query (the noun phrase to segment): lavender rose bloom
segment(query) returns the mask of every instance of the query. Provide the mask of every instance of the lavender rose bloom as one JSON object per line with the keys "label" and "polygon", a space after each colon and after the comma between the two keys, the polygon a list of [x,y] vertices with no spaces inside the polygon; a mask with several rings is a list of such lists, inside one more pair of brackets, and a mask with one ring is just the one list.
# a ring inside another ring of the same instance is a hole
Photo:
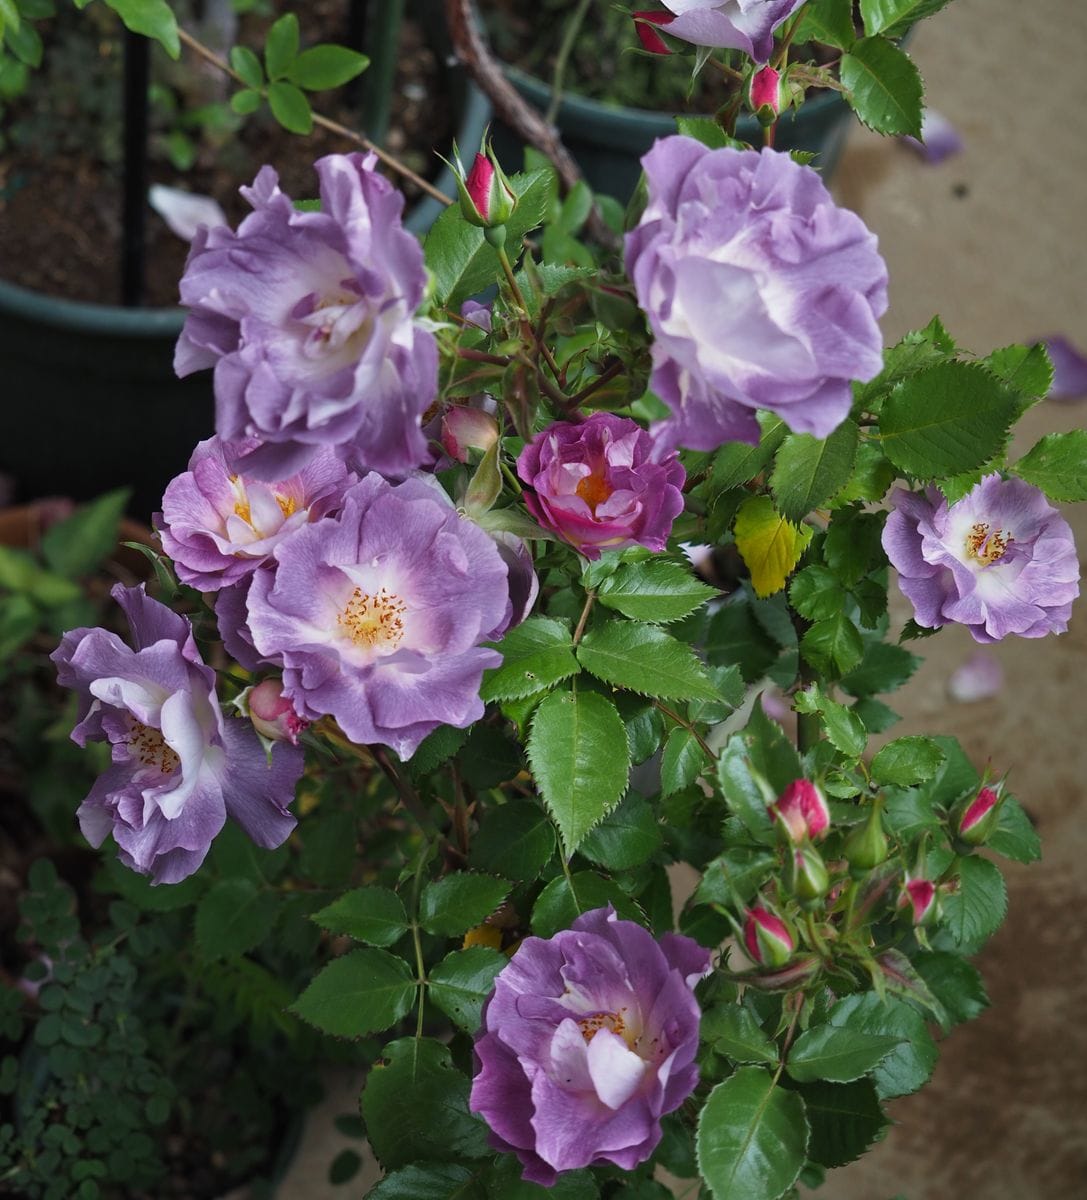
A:
{"label": "lavender rose bloom", "polygon": [[500,636],[513,617],[507,566],[492,538],[461,516],[435,485],[413,477],[395,486],[374,473],[347,492],[340,514],[305,526],[275,548],[276,570],[255,572],[248,593],[248,631],[259,655],[283,664],[284,693],[304,720],[331,714],[349,738],[358,743],[385,743],[406,760],[428,733],[443,723],[464,728],[484,715],[478,692],[483,670],[499,664],[500,654],[479,644]]}
{"label": "lavender rose bloom", "polygon": [[886,310],[887,271],[874,238],[857,215],[835,205],[817,172],[776,151],[710,150],[692,138],[677,136],[660,139],[643,159],[650,199],[639,224],[626,238],[626,263],[654,336],[651,386],[673,413],[657,430],[672,443],[709,451],[730,440],[758,442],[757,408],[774,411],[794,430],[825,437],[845,419],[851,407],[851,380],[871,380],[882,368],[882,339],[876,319]]}
{"label": "lavender rose bloom", "polygon": [[662,0],[666,8],[675,15],[674,19],[662,24],[671,35],[700,46],[742,50],[759,64],[766,63],[772,55],[774,43],[773,32],[800,7],[804,0]]}
{"label": "lavender rose bloom", "polygon": [[913,606],[917,624],[931,628],[950,622],[965,624],[977,642],[990,643],[1012,634],[1027,638],[1065,632],[1073,601],[1078,594],[1079,564],[1070,527],[1038,489],[1018,479],[1003,480],[994,472],[951,507],[934,487],[921,495],[898,489],[893,494],[894,511],[889,515],[883,534],[883,546],[899,577],[899,585]]}
{"label": "lavender rose bloom", "polygon": [[234,472],[229,464],[258,446],[254,439],[239,443],[224,443],[215,436],[196,445],[186,472],[171,480],[163,497],[163,511],[155,517],[165,552],[172,558],[180,580],[202,591],[213,591],[235,584],[269,559],[276,545],[296,529],[331,512],[338,506],[345,491],[357,479],[331,450],[322,449],[298,474],[268,484]]}
{"label": "lavender rose bloom", "polygon": [[96,847],[112,832],[123,863],[151,877],[153,883],[175,883],[197,870],[228,815],[261,847],[280,846],[296,824],[288,810],[303,765],[302,750],[281,743],[268,759],[250,722],[224,718],[215,691],[215,673],[201,661],[188,620],[146,596],[143,587],[114,587],[112,594],[125,611],[131,627],[134,649],[107,630],[81,628],[67,633],[53,656],[60,684],[78,691],[80,720],[70,736],[81,746],[91,739],[110,742],[113,761],[77,811],[82,833]]}
{"label": "lavender rose bloom", "polygon": [[549,939],[527,938],[495,981],[495,989],[483,1009],[483,1025],[475,1046],[479,1069],[472,1086],[470,1105],[490,1126],[492,1147],[516,1153],[524,1168],[523,1179],[552,1186],[559,1172],[607,1162],[629,1171],[649,1157],[661,1139],[660,1116],[676,1109],[695,1088],[700,1011],[692,989],[710,970],[709,953],[684,935],[666,934],[658,941],[640,925],[618,918],[610,906],[583,914],[570,928]]}
{"label": "lavender rose bloom", "polygon": [[266,165],[243,194],[256,210],[234,232],[227,227],[202,228],[194,239],[180,287],[182,303],[191,309],[174,355],[178,375],[215,366],[216,432],[228,442],[252,436],[266,444],[246,455],[245,472],[270,481],[296,473],[322,445],[334,448],[348,463],[396,475],[422,464],[427,454],[420,419],[437,392],[437,353],[433,336],[412,320],[426,283],[421,246],[401,225],[402,194],[374,171],[374,157],[331,155],[317,161],[322,211],[301,213],[279,188],[276,172]]}
{"label": "lavender rose bloom", "polygon": [[605,413],[595,413],[580,424],[559,421],[541,432],[523,450],[517,462],[518,475],[531,488],[524,493],[525,504],[542,526],[558,534],[588,559],[599,559],[601,551],[639,544],[658,552],[664,549],[675,518],[682,512],[685,472],[673,450],[664,450],[635,421]]}

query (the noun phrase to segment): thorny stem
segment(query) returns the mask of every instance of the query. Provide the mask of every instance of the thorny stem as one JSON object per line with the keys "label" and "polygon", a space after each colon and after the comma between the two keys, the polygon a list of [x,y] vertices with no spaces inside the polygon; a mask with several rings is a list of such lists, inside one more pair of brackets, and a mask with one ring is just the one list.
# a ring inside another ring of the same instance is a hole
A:
{"label": "thorny stem", "polygon": [[457,352],[458,357],[470,361],[490,364],[503,367],[508,366],[512,360],[509,356],[492,354],[466,347],[458,347]]}
{"label": "thorny stem", "polygon": [[662,714],[690,732],[700,747],[711,761],[716,761],[719,757],[706,742],[698,732],[693,724],[663,704],[660,700],[655,700],[655,705]]}
{"label": "thorny stem", "polygon": [[[348,140],[368,152],[372,152],[389,168],[409,180],[426,193],[443,204],[450,205],[453,200],[398,159],[363,135],[314,111],[312,117],[314,124]],[[229,63],[185,30],[179,27],[178,32],[180,41],[196,54],[247,89],[250,85],[230,67]]]}
{"label": "thorny stem", "polygon": [[424,832],[428,834],[436,831],[435,825],[414,789],[395,767],[384,748],[380,746],[370,746],[369,750],[374,760],[392,784],[403,807],[408,810]]}
{"label": "thorny stem", "polygon": [[[501,265],[515,302],[519,308],[524,333],[531,340],[538,351],[544,358],[557,381],[561,378],[561,372],[549,348],[543,338],[533,329],[529,320],[527,303],[518,283],[505,247],[501,246],[497,251]],[[560,392],[553,394],[549,391],[553,399],[565,405],[567,401],[565,395]],[[541,386],[548,382],[540,372]]]}
{"label": "thorny stem", "polygon": [[578,407],[589,397],[612,379],[622,372],[624,365],[621,361],[615,361],[599,375],[577,393],[569,398],[567,404],[570,411]]}
{"label": "thorny stem", "polygon": [[588,619],[596,598],[596,590],[589,590],[586,595],[586,599],[575,630],[572,643],[575,647],[578,645],[583,635]]}
{"label": "thorny stem", "polygon": [[411,929],[417,972],[418,1000],[417,1007],[416,1040],[420,1039],[423,1034],[426,975],[421,943],[419,920],[419,900],[422,884],[423,870],[430,847],[429,841],[424,840],[419,855],[412,885],[411,909],[412,917]]}
{"label": "thorny stem", "polygon": [[786,1065],[788,1051],[790,1047],[804,1002],[804,993],[801,989],[793,996],[794,1011],[783,1042],[780,1059],[771,1086],[776,1085]]}
{"label": "thorny stem", "polygon": [[793,22],[778,47],[776,56],[773,62],[774,69],[780,71],[787,61],[787,55],[793,40],[803,20],[803,14],[799,14]]}

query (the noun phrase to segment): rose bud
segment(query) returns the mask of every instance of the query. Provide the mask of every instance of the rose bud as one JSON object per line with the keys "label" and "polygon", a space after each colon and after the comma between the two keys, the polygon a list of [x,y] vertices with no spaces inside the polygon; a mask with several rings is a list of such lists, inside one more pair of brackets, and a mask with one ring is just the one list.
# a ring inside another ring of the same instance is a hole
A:
{"label": "rose bud", "polygon": [[825,835],[829,828],[830,814],[826,800],[819,788],[812,782],[806,779],[799,779],[790,783],[778,799],[768,807],[771,815],[778,823],[779,827],[794,845],[799,844],[806,839],[817,840]]}
{"label": "rose bud", "polygon": [[936,915],[936,887],[932,881],[924,878],[911,878],[907,875],[897,904],[900,909],[910,908],[912,923],[916,926],[921,926],[929,922]]}
{"label": "rose bud", "polygon": [[828,870],[818,851],[811,844],[794,847],[786,864],[785,883],[787,890],[803,902],[816,901],[826,895],[830,885]]}
{"label": "rose bud", "polygon": [[960,839],[970,845],[982,845],[987,841],[998,820],[1002,800],[1003,780],[994,789],[984,785],[976,795],[960,805],[956,822],[956,831]]}
{"label": "rose bud", "polygon": [[788,101],[783,74],[768,65],[753,73],[748,81],[746,97],[749,106],[763,126],[772,125],[786,106]]}
{"label": "rose bud", "polygon": [[267,679],[245,692],[245,702],[250,719],[254,727],[261,736],[271,741],[288,741],[293,745],[297,745],[299,735],[310,723],[298,715],[291,701],[284,696],[282,680]]}
{"label": "rose bud", "polygon": [[485,452],[498,440],[499,430],[495,417],[480,409],[467,406],[456,406],[443,416],[441,426],[441,442],[448,455],[461,463],[466,463],[469,457],[468,450],[473,448]]}
{"label": "rose bud", "polygon": [[882,802],[877,800],[871,810],[868,820],[854,829],[846,840],[843,851],[845,857],[853,868],[862,871],[870,870],[886,860],[889,848],[887,838],[883,829],[881,816]]}
{"label": "rose bud", "polygon": [[636,31],[642,46],[646,52],[657,55],[670,55],[672,52],[654,26],[666,26],[676,19],[674,14],[660,11],[638,11],[631,14],[635,22]]}
{"label": "rose bud", "polygon": [[760,905],[747,910],[743,931],[744,943],[750,958],[757,964],[778,967],[786,963],[794,951],[795,941],[790,929],[782,919]]}
{"label": "rose bud", "polygon": [[467,222],[487,230],[503,226],[510,218],[517,204],[517,196],[497,161],[492,146],[486,143],[485,134],[484,139],[470,169],[466,173],[454,146],[455,162],[453,167],[460,200],[461,211]]}

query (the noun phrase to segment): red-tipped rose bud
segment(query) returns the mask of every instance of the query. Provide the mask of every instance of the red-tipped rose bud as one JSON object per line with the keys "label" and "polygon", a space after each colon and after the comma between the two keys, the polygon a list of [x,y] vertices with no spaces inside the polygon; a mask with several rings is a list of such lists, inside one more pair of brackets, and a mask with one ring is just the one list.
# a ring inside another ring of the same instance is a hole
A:
{"label": "red-tipped rose bud", "polygon": [[829,889],[830,883],[828,870],[818,851],[808,843],[792,849],[786,864],[785,883],[787,890],[804,902],[816,901],[825,896]]}
{"label": "red-tipped rose bud", "polygon": [[878,799],[873,805],[868,820],[854,829],[846,840],[843,851],[845,857],[854,869],[862,871],[871,870],[886,860],[889,850],[888,840],[883,829],[881,813],[882,803]]}
{"label": "red-tipped rose bud", "polygon": [[794,845],[807,839],[816,840],[825,835],[829,828],[830,814],[826,800],[819,788],[808,779],[798,779],[789,784],[780,797],[769,806],[770,814],[777,820],[779,827]]}
{"label": "red-tipped rose bud", "polygon": [[268,679],[248,690],[243,696],[250,719],[254,727],[261,736],[271,741],[285,740],[297,745],[299,734],[307,728],[309,722],[298,716],[291,701],[283,695],[283,686],[280,680]]}
{"label": "red-tipped rose bud", "polygon": [[517,196],[504,173],[484,135],[484,140],[467,173],[455,151],[454,169],[462,214],[471,224],[490,230],[503,226],[509,219],[517,204]]}
{"label": "red-tipped rose bud", "polygon": [[927,923],[936,915],[936,900],[937,896],[935,884],[930,880],[922,878],[911,878],[907,876],[899,898],[898,906],[901,910],[909,907],[913,925],[920,926]]}
{"label": "red-tipped rose bud", "polygon": [[650,53],[658,55],[668,55],[672,52],[653,26],[667,26],[675,19],[675,15],[669,12],[657,11],[638,11],[631,14],[635,22],[636,30],[643,49]]}
{"label": "red-tipped rose bud", "polygon": [[784,78],[781,72],[768,65],[756,71],[749,78],[746,97],[749,106],[763,126],[773,124],[788,103]]}
{"label": "red-tipped rose bud", "polygon": [[957,835],[969,845],[982,845],[987,841],[998,820],[1002,797],[1003,783],[993,788],[984,785],[975,796],[960,806],[956,827]]}
{"label": "red-tipped rose bud", "polygon": [[441,430],[441,443],[451,458],[463,463],[469,461],[468,449],[473,448],[486,452],[499,438],[499,430],[495,417],[480,409],[464,406],[453,407],[442,419]]}
{"label": "red-tipped rose bud", "polygon": [[795,941],[790,929],[782,919],[760,906],[747,910],[744,927],[744,942],[749,956],[756,964],[779,967],[786,963],[794,951]]}

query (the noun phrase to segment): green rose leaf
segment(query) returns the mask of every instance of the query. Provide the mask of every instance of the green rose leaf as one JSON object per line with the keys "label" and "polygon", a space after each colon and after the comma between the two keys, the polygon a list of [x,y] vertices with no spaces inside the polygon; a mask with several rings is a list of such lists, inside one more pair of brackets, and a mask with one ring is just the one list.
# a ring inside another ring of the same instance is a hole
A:
{"label": "green rose leaf", "polygon": [[786,1069],[793,1078],[800,1082],[819,1080],[847,1083],[857,1079],[871,1071],[900,1043],[896,1037],[839,1027],[827,1024],[808,1029],[798,1037],[789,1050]]}
{"label": "green rose leaf", "polygon": [[739,1063],[750,1064],[776,1064],[778,1060],[778,1049],[776,1043],[762,1028],[750,1010],[734,1003],[729,1003],[704,1015],[701,1026],[701,1039],[712,1045],[715,1051]]}
{"label": "green rose leaf", "polygon": [[427,932],[446,937],[456,936],[479,924],[499,907],[511,889],[510,883],[504,879],[467,872],[458,872],[427,884],[422,893],[419,909],[419,922]]}
{"label": "green rose leaf", "polygon": [[707,864],[692,900],[692,904],[715,904],[723,906],[735,906],[746,904],[772,872],[776,864],[776,858],[772,853],[743,847],[737,847],[727,851]]}
{"label": "green rose leaf", "polygon": [[387,1175],[367,1193],[367,1200],[488,1200],[480,1180],[482,1172],[454,1164],[433,1163],[406,1166]]}
{"label": "green rose leaf", "polygon": [[933,778],[944,760],[944,751],[939,744],[930,738],[919,736],[908,736],[894,740],[883,747],[873,758],[870,769],[872,778],[877,784],[905,786],[921,783]]}
{"label": "green rose leaf", "polygon": [[504,655],[501,666],[485,672],[480,694],[484,702],[520,698],[545,690],[581,671],[573,650],[571,633],[567,625],[560,621],[544,617],[532,617],[513,629],[494,647]]}
{"label": "green rose leaf", "polygon": [[864,643],[857,627],[844,611],[840,611],[833,616],[813,623],[801,639],[800,650],[804,658],[818,670],[834,679],[846,673],[861,660],[864,652]]}
{"label": "green rose leaf", "polygon": [[646,562],[624,564],[617,572],[604,580],[597,591],[597,598],[600,603],[617,610],[630,618],[657,623],[668,623],[687,616],[718,593],[716,589],[697,580],[686,567],[664,560],[650,560]]}
{"label": "green rose leaf", "polygon": [[613,871],[627,870],[646,862],[661,845],[663,836],[656,812],[644,798],[632,794],[588,833],[579,846],[579,852],[593,862]]}
{"label": "green rose leaf", "polygon": [[921,660],[900,646],[880,641],[873,641],[867,646],[861,663],[842,678],[841,685],[845,690],[858,697],[870,696],[877,693],[894,691],[907,681],[920,665]]}
{"label": "green rose leaf", "polygon": [[1000,808],[996,827],[989,837],[986,844],[989,849],[1015,861],[1025,863],[1036,861],[1042,857],[1041,843],[1030,819],[1019,803],[1011,795],[1005,795]]}
{"label": "green rose leaf", "polygon": [[859,1158],[872,1144],[883,1136],[890,1124],[882,1110],[876,1088],[870,1078],[844,1084],[821,1082],[808,1084],[800,1088],[811,1130],[808,1158],[825,1167],[842,1166]]}
{"label": "green rose leaf", "polygon": [[553,823],[539,805],[525,800],[511,800],[499,807],[489,807],[472,843],[470,860],[473,867],[516,880],[530,880],[535,878],[554,853],[557,840]]}
{"label": "green rose leaf", "polygon": [[794,577],[789,588],[789,598],[794,608],[806,619],[813,622],[831,618],[841,611],[846,601],[846,591],[836,576],[827,568],[816,564],[805,568]]}
{"label": "green rose leaf", "polygon": [[490,1158],[485,1125],[468,1110],[470,1079],[454,1067],[448,1046],[429,1038],[402,1038],[384,1047],[384,1060],[371,1070],[361,1101],[362,1116],[371,1145],[381,1164],[388,1170],[409,1164],[431,1161],[446,1165],[453,1158]]}
{"label": "green rose leaf", "polygon": [[692,784],[706,764],[706,755],[692,731],[676,725],[668,734],[661,762],[661,797],[666,797],[684,789]]}
{"label": "green rose leaf", "polygon": [[885,34],[890,37],[901,37],[915,23],[945,7],[949,0],[861,0],[860,6],[866,34]]}
{"label": "green rose leaf", "polygon": [[944,897],[942,906],[941,929],[948,934],[954,946],[960,953],[968,955],[975,954],[1003,921],[1007,908],[1006,886],[1000,870],[989,860],[971,855],[960,862],[957,890]]}
{"label": "green rose leaf", "polygon": [[798,521],[822,505],[849,482],[856,456],[859,431],[855,424],[847,419],[826,439],[819,439],[807,434],[788,434],[777,453],[770,483],[779,510],[788,520]]}
{"label": "green rose leaf", "polygon": [[263,96],[260,91],[252,88],[245,88],[234,93],[230,99],[230,104],[233,111],[239,115],[244,116],[249,115],[257,111],[263,100]]}
{"label": "green rose leaf", "polygon": [[834,1005],[829,1015],[830,1023],[852,1033],[885,1036],[896,1040],[898,1044],[874,1067],[873,1076],[879,1096],[887,1099],[916,1092],[930,1077],[938,1056],[937,1047],[928,1031],[924,1018],[906,1002],[890,997],[884,1000],[874,991],[845,997]]}
{"label": "green rose leaf", "polygon": [[947,362],[936,365],[899,383],[884,404],[880,419],[880,431],[884,452],[901,470],[920,479],[959,474],[983,465],[1003,447],[1010,424],[1017,414],[1018,406],[1014,391],[979,365],[959,362]]}
{"label": "green rose leaf", "polygon": [[764,412],[760,416],[761,438],[755,446],[744,442],[728,442],[717,452],[711,474],[711,484],[715,492],[723,492],[749,481],[768,467],[789,430],[781,419]]}
{"label": "green rose leaf", "polygon": [[[426,264],[434,279],[434,296],[437,303],[453,307],[492,284],[500,269],[496,251],[485,241],[483,230],[465,221],[458,205],[451,205],[437,220],[428,234],[424,246]],[[539,170],[510,177],[511,186],[518,197],[516,209],[506,225],[508,248],[519,246],[524,235],[543,223],[550,197],[552,174],[550,170]]]}
{"label": "green rose leaf", "polygon": [[402,1018],[410,1009],[416,992],[416,980],[405,961],[383,950],[366,948],[353,951],[332,961],[322,970],[290,1008],[299,1017],[322,1031],[339,1037],[352,1038],[386,1029]]}
{"label": "green rose leaf", "polygon": [[351,890],[327,906],[312,914],[311,919],[323,928],[333,933],[344,934],[378,947],[392,946],[407,930],[410,923],[399,895],[387,888],[374,886]]}
{"label": "green rose leaf", "polygon": [[219,880],[205,895],[196,910],[195,933],[197,949],[203,959],[236,957],[260,944],[269,933],[278,913],[277,896],[272,892],[259,890],[255,883],[245,878]]}
{"label": "green rose leaf", "polygon": [[302,51],[287,67],[287,78],[299,87],[311,91],[319,91],[338,87],[361,74],[369,65],[369,57],[346,47],[333,44],[321,44]]}
{"label": "green rose leaf", "polygon": [[569,928],[580,914],[611,904],[621,918],[644,924],[644,919],[637,906],[616,882],[589,871],[574,873],[569,880],[564,876],[555,877],[540,893],[532,912],[531,929],[536,936],[546,938],[553,936],[558,930]]}
{"label": "green rose leaf", "polygon": [[988,1007],[990,1002],[980,974],[974,966],[958,954],[934,951],[921,951],[913,956],[913,965],[945,1013],[945,1030],[953,1025],[976,1018]]}
{"label": "green rose leaf", "polygon": [[917,68],[904,52],[883,36],[873,36],[856,41],[841,58],[840,75],[847,99],[861,121],[875,131],[886,134],[921,136],[923,84]]}
{"label": "green rose leaf", "polygon": [[613,620],[586,635],[577,650],[578,659],[584,668],[606,683],[646,695],[668,699],[716,700],[720,697],[706,674],[704,666],[691,648],[654,626],[628,621]]}
{"label": "green rose leaf", "polygon": [[751,773],[751,763],[747,745],[741,736],[736,735],[728,742],[717,763],[718,778],[722,792],[733,814],[738,817],[756,841],[770,846],[776,842],[776,836],[768,809],[767,799]]}
{"label": "green rose leaf", "polygon": [[1087,430],[1079,429],[1067,433],[1046,435],[1022,458],[1011,469],[1014,474],[1046,493],[1051,499],[1059,501],[1087,501]]}
{"label": "green rose leaf", "polygon": [[699,1172],[717,1200],[776,1200],[794,1185],[805,1162],[809,1131],[801,1097],[776,1086],[770,1073],[758,1067],[744,1067],[715,1087],[700,1114],[696,1140]]}
{"label": "green rose leaf", "polygon": [[508,958],[497,950],[483,946],[476,946],[451,953],[431,970],[428,977],[428,991],[430,999],[457,1025],[472,1035],[479,1028],[483,1003],[493,990],[494,980],[509,962]]}
{"label": "green rose leaf", "polygon": [[800,23],[794,41],[799,45],[813,41],[846,50],[856,40],[852,12],[852,0],[810,0],[801,10]]}
{"label": "green rose leaf", "polygon": [[545,805],[558,826],[567,856],[574,852],[588,831],[615,807],[626,788],[629,768],[629,750],[625,728],[613,702],[596,692],[553,692],[537,707],[526,748],[529,761]]}

